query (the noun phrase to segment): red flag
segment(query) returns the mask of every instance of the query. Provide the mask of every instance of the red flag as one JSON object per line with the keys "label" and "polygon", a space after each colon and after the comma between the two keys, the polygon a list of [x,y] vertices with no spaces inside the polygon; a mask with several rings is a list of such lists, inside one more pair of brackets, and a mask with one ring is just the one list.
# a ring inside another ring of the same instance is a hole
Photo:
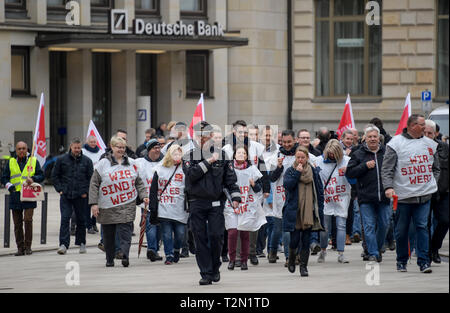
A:
{"label": "red flag", "polygon": [[352,109],[350,97],[349,93],[348,95],[343,114],[341,118],[341,120],[337,130],[336,133],[337,135],[340,140],[341,136],[346,129],[352,128],[356,128],[355,126]]}
{"label": "red flag", "polygon": [[34,155],[37,159],[41,166],[42,167],[44,165],[46,156],[46,150],[45,127],[45,120],[44,99],[44,95],[42,92],[36,125],[33,142],[34,148]]}
{"label": "red flag", "polygon": [[203,95],[202,93],[198,103],[192,119],[191,123],[189,127],[189,134],[192,139],[193,137],[193,127],[200,122],[205,120],[204,106],[204,102]]}
{"label": "red flag", "polygon": [[100,149],[100,150],[104,151],[106,150],[106,146],[104,142],[95,125],[91,119],[89,125],[89,126],[86,138],[90,137],[91,136],[95,137],[97,140],[97,145]]}
{"label": "red flag", "polygon": [[400,121],[398,128],[395,134],[396,135],[398,135],[402,133],[404,128],[408,127],[407,126],[407,121],[408,119],[411,115],[411,105],[410,94],[409,92],[406,98],[404,110],[402,115]]}

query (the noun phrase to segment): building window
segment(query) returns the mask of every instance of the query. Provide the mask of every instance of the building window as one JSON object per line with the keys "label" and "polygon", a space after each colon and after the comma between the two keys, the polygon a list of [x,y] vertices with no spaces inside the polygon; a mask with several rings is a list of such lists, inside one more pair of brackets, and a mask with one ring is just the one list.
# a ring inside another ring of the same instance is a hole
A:
{"label": "building window", "polygon": [[30,95],[30,68],[29,47],[11,47],[11,93],[14,97],[14,95]]}
{"label": "building window", "polygon": [[449,98],[449,79],[448,81],[449,73],[449,44],[448,40],[449,34],[449,0],[438,0],[437,37],[437,96],[443,98]]}
{"label": "building window", "polygon": [[5,0],[5,7],[6,9],[10,9],[25,10],[26,8],[26,0]]}
{"label": "building window", "polygon": [[181,16],[206,16],[207,14],[206,0],[183,0],[181,1],[180,2],[180,10]]}
{"label": "building window", "polygon": [[108,11],[109,10],[114,8],[114,0],[91,0],[91,10],[94,12],[99,12],[104,13]]}
{"label": "building window", "polygon": [[[315,92],[317,97],[327,97],[342,96],[348,93],[357,96],[381,96],[381,51],[382,44],[381,25],[368,25],[366,21],[365,6],[368,0],[316,0],[316,73]],[[382,1],[378,0],[380,7],[380,14]]]}
{"label": "building window", "polygon": [[65,7],[65,5],[68,0],[47,0],[47,7],[52,8],[58,8]]}
{"label": "building window", "polygon": [[205,96],[209,96],[209,51],[186,51],[186,93],[187,97],[198,97],[202,92]]}
{"label": "building window", "polygon": [[135,0],[135,11],[136,15],[155,15],[159,14],[159,1],[157,0]]}

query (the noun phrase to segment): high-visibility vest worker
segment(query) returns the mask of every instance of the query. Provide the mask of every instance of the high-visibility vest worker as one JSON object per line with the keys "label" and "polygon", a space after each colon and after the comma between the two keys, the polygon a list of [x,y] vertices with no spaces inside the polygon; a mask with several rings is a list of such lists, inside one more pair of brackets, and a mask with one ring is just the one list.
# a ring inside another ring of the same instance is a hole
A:
{"label": "high-visibility vest worker", "polygon": [[15,158],[11,158],[9,162],[10,174],[10,183],[15,186],[15,191],[18,192],[20,191],[24,182],[30,177],[34,176],[36,168],[36,164],[37,160],[35,157],[29,157],[25,166],[22,172],[21,171],[18,163]]}

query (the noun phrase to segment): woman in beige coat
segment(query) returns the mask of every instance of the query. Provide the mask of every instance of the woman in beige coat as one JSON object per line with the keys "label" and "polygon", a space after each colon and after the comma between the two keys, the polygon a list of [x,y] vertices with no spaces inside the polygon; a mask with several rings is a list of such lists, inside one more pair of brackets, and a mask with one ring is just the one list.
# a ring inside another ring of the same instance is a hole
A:
{"label": "woman in beige coat", "polygon": [[114,136],[111,140],[110,144],[112,149],[112,153],[107,154],[105,158],[98,162],[90,182],[89,201],[93,215],[102,226],[103,230],[103,239],[106,252],[107,267],[114,267],[115,241],[116,231],[120,240],[120,247],[123,254],[122,264],[125,268],[129,266],[129,255],[134,221],[136,216],[136,199],[138,197],[148,205],[148,193],[143,182],[139,176],[134,160],[128,158],[125,154],[126,142],[121,138]]}

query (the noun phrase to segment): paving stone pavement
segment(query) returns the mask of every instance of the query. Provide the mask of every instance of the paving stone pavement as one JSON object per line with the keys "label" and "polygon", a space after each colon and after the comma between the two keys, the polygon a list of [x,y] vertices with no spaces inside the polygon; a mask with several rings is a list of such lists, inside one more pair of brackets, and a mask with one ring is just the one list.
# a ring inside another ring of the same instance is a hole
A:
{"label": "paving stone pavement", "polygon": [[[49,191],[49,225],[47,245],[39,245],[40,227],[40,209],[36,209],[33,255],[17,257],[9,255],[15,252],[14,233],[11,234],[11,249],[0,248],[0,290],[0,292],[122,292],[201,293],[285,293],[360,292],[364,293],[393,292],[449,292],[449,269],[448,258],[442,264],[432,264],[433,274],[421,274],[414,258],[408,266],[408,273],[397,273],[395,266],[395,251],[387,251],[380,265],[363,262],[360,256],[361,244],[346,246],[345,252],[350,264],[337,264],[337,252],[329,250],[326,263],[317,264],[317,256],[311,256],[308,269],[310,274],[309,278],[301,278],[298,272],[290,274],[284,266],[284,257],[279,253],[280,259],[276,264],[269,264],[266,258],[261,258],[258,266],[249,265],[249,270],[244,272],[237,268],[233,271],[227,270],[225,263],[221,266],[222,279],[219,283],[208,286],[198,286],[199,272],[194,256],[182,259],[178,264],[166,265],[162,262],[151,262],[146,259],[145,251],[137,259],[137,244],[132,246],[129,268],[123,268],[120,261],[116,259],[116,266],[112,268],[105,268],[105,255],[96,247],[100,235],[87,235],[88,253],[82,255],[78,253],[78,247],[72,247],[66,255],[61,256],[56,253],[58,243],[59,217],[58,194]],[[79,266],[80,284],[69,286],[74,277],[73,264]],[[3,237],[3,202],[1,206],[2,218],[0,222]],[[375,284],[376,274],[379,269],[379,285]],[[448,252],[448,237],[444,248]],[[138,233],[138,216],[135,231]],[[0,193],[0,199],[4,199],[4,193]],[[138,239],[136,235],[132,240],[136,243]],[[65,281],[69,277],[69,285]]]}

